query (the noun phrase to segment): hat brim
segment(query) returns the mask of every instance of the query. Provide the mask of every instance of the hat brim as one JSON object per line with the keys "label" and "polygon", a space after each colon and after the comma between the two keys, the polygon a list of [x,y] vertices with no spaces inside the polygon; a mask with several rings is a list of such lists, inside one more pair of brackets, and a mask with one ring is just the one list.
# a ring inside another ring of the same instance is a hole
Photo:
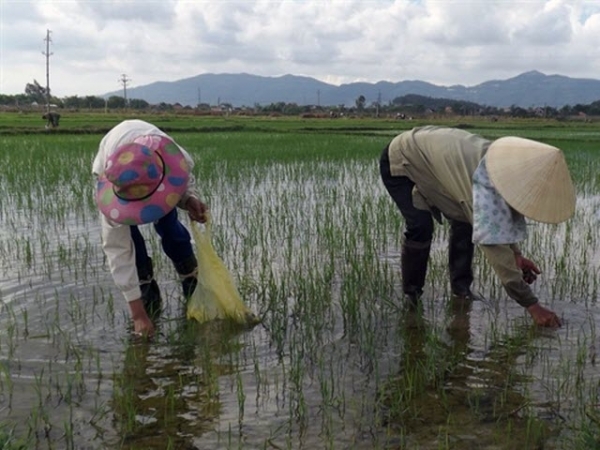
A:
{"label": "hat brim", "polygon": [[550,145],[531,140],[518,137],[503,137],[492,142],[486,154],[486,166],[491,180],[494,186],[503,198],[512,208],[526,217],[539,222],[555,224],[566,220],[574,215],[576,199],[575,191],[565,158],[559,149]]}
{"label": "hat brim", "polygon": [[116,223],[127,225],[137,225],[155,222],[166,215],[175,208],[186,191],[189,179],[190,167],[179,147],[171,140],[163,136],[146,136],[142,144],[136,145],[145,146],[161,155],[164,165],[164,177],[157,189],[149,196],[141,200],[128,200],[118,197],[114,191],[114,186],[103,174],[98,177],[96,191],[96,202],[100,210],[107,218]]}

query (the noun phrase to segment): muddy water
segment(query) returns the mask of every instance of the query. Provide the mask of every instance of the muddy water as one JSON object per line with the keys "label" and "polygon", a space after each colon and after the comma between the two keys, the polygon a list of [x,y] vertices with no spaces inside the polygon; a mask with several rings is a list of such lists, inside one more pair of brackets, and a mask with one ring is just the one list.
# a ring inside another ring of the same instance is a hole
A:
{"label": "muddy water", "polygon": [[[482,261],[478,261],[476,289],[483,299],[471,304],[453,301],[448,294],[444,229],[438,230],[422,310],[405,309],[399,295],[398,232],[376,248],[381,231],[375,222],[368,223],[369,236],[361,235],[360,224],[353,230],[362,238],[341,243],[327,276],[329,249],[301,250],[316,239],[314,227],[294,236],[289,255],[276,227],[271,236],[253,237],[251,223],[228,215],[238,205],[226,203],[225,186],[212,203],[220,227],[216,231],[224,257],[238,275],[245,300],[264,317],[264,323],[248,331],[186,322],[175,272],[161,253],[151,231],[146,229],[165,303],[155,340],[145,343],[131,337],[126,305],[112,284],[100,247],[95,215],[64,215],[31,222],[29,212],[12,211],[9,230],[1,235],[0,415],[39,448],[216,449],[239,448],[466,448],[569,448],[589,411],[597,407],[596,328],[600,313],[595,296],[598,239],[594,227],[595,198],[582,198],[584,207],[569,227],[534,226],[525,250],[536,257],[545,272],[534,289],[565,321],[560,331],[536,330],[518,305],[507,299]],[[267,193],[259,183],[236,201],[252,205],[252,216],[270,230],[276,208],[287,198],[269,195],[281,186],[268,176],[261,177],[273,184]],[[285,209],[278,220],[292,224],[314,217],[326,220],[314,198],[317,194],[300,181],[303,196],[296,195],[304,214],[291,216]],[[348,240],[346,219],[339,212],[324,229]],[[371,187],[361,194],[377,205],[388,200],[373,177]],[[354,217],[361,217],[360,204],[341,197],[330,197]],[[359,165],[345,167],[343,176],[353,175],[362,183],[368,178]],[[295,185],[288,178],[285,188]]]}

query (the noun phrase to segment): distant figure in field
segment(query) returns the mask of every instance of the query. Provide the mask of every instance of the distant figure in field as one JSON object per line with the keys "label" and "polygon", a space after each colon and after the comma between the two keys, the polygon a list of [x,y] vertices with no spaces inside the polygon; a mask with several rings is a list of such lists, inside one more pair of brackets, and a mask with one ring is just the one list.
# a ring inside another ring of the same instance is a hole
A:
{"label": "distant figure in field", "polygon": [[53,128],[57,128],[59,125],[59,123],[61,115],[57,113],[53,112],[48,112],[43,115],[42,118],[47,121],[47,123],[45,127],[47,129]]}
{"label": "distant figure in field", "polygon": [[170,137],[152,124],[139,120],[127,120],[114,127],[101,140],[92,170],[97,179],[96,202],[100,211],[102,243],[115,284],[119,287],[128,303],[136,334],[152,335],[154,331],[154,325],[150,318],[161,310],[160,290],[154,278],[152,261],[148,254],[145,241],[137,225],[152,223],[161,240],[162,249],[171,260],[180,277],[184,296],[189,299],[197,284],[197,261],[192,247],[190,234],[178,218],[177,207],[186,210],[191,219],[202,223],[206,222],[207,205],[200,201],[194,187],[195,182],[191,170],[195,164],[189,154]]}
{"label": "distant figure in field", "polygon": [[472,264],[474,244],[477,244],[500,279],[508,295],[527,310],[538,326],[559,327],[561,322],[555,313],[541,306],[529,285],[535,281],[540,271],[536,264],[523,256],[517,244],[527,238],[525,217],[536,221],[555,224],[566,220],[573,215],[575,207],[575,191],[563,154],[559,149],[542,143],[517,137],[505,137],[492,141],[459,129],[429,126],[415,128],[396,136],[384,150],[380,160],[380,171],[383,183],[405,219],[405,230],[401,254],[402,290],[413,304],[417,304],[424,286],[434,226],[433,217],[441,224],[442,216],[450,222],[449,263],[451,291],[454,296],[472,298],[471,285],[473,281]]}

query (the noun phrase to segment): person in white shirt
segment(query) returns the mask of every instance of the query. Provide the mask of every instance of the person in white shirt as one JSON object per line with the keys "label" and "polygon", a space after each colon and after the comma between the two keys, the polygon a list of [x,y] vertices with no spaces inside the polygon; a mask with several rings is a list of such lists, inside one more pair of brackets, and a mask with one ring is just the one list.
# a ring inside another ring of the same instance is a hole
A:
{"label": "person in white shirt", "polygon": [[205,223],[208,208],[198,197],[192,172],[194,163],[190,155],[169,136],[152,124],[139,120],[128,120],[122,122],[110,130],[101,141],[91,169],[96,178],[96,202],[99,208],[102,228],[102,247],[107,257],[113,280],[128,302],[135,333],[149,336],[154,333],[154,325],[151,319],[159,313],[161,308],[160,290],[153,276],[152,260],[148,255],[144,239],[137,225],[152,223],[161,240],[162,249],[171,260],[181,279],[184,296],[189,298],[196,286],[197,262],[192,248],[190,233],[178,219],[177,208],[185,209],[192,220]]}

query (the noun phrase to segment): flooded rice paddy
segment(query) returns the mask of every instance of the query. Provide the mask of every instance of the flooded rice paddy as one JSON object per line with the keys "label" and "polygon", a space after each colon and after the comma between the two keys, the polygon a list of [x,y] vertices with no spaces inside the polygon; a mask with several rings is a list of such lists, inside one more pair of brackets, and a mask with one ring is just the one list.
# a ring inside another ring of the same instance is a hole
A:
{"label": "flooded rice paddy", "polygon": [[4,166],[0,181],[0,427],[8,441],[38,449],[574,449],[600,448],[600,421],[597,355],[600,343],[597,335],[600,197],[594,178],[598,165],[592,153],[568,153],[579,193],[576,217],[559,226],[532,224],[524,251],[544,270],[534,287],[542,302],[555,310],[565,322],[561,330],[536,329],[523,309],[507,297],[488,265],[476,254],[476,289],[483,301],[467,303],[450,299],[446,262],[447,228],[438,226],[422,308],[413,311],[405,306],[401,295],[399,259],[402,220],[378,179],[377,158],[388,136],[273,135],[175,134],[194,156],[199,188],[213,215],[213,243],[234,276],[244,300],[263,320],[253,329],[187,322],[175,271],[160,250],[155,233],[145,228],[166,307],[157,323],[157,336],[148,343],[132,337],[127,306],[113,283],[100,247],[98,214],[94,206],[90,168],[99,136],[18,136],[1,138]]}

